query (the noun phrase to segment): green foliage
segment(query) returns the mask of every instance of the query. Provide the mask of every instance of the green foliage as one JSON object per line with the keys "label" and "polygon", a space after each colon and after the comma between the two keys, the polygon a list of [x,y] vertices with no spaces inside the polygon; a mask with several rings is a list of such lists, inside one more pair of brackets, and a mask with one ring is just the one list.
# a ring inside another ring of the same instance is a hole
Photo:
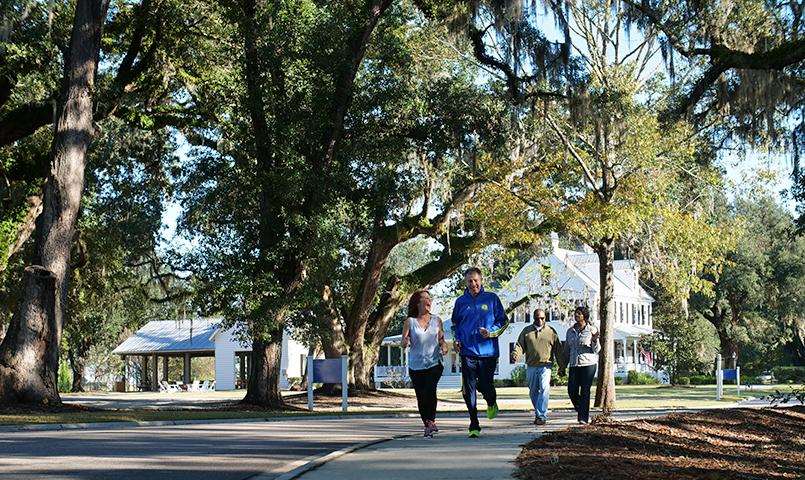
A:
{"label": "green foliage", "polygon": [[699,314],[694,312],[689,318],[685,318],[681,308],[675,308],[675,303],[662,301],[666,299],[661,297],[660,303],[654,312],[654,327],[657,331],[652,335],[641,337],[640,342],[643,348],[654,353],[655,357],[655,367],[667,370],[671,378],[672,383],[676,383],[681,375],[687,376],[712,371],[713,360],[718,352],[718,338],[712,326]]}
{"label": "green foliage", "polygon": [[622,385],[626,384],[626,380],[624,377],[616,376],[614,380],[615,381],[615,385]]}
{"label": "green foliage", "polygon": [[658,380],[652,376],[648,374],[631,370],[627,374],[627,378],[626,383],[630,385],[652,385],[659,384]]}
{"label": "green foliage", "polygon": [[59,367],[57,380],[58,386],[58,392],[63,393],[70,392],[72,385],[72,374],[69,366],[63,362],[60,362]]}
{"label": "green foliage", "polygon": [[691,384],[691,380],[690,377],[684,376],[680,376],[676,378],[675,384],[678,385],[683,386],[687,386]]}
{"label": "green foliage", "polygon": [[805,383],[805,367],[801,366],[780,366],[772,369],[774,376],[778,383],[794,383],[801,384]]}
{"label": "green foliage", "polygon": [[690,378],[690,385],[716,385],[716,380],[714,375],[691,375]]}
{"label": "green foliage", "polygon": [[510,379],[512,383],[512,386],[520,387],[527,386],[526,367],[521,365],[513,369],[511,373]]}

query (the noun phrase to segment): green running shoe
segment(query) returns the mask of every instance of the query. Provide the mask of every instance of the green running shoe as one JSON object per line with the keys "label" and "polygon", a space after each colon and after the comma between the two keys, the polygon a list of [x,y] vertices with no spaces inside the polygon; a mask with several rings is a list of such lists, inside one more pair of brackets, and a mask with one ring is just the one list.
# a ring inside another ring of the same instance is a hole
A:
{"label": "green running shoe", "polygon": [[469,438],[479,438],[480,434],[480,430],[474,429],[470,429],[468,435]]}
{"label": "green running shoe", "polygon": [[487,407],[487,416],[489,420],[496,418],[499,412],[499,407],[498,409],[497,403]]}

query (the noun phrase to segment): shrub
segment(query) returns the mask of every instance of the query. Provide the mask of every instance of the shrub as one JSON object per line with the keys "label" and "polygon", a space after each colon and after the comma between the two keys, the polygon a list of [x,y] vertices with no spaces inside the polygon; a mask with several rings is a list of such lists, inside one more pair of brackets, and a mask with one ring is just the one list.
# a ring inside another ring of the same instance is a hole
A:
{"label": "shrub", "polygon": [[516,367],[511,373],[510,379],[512,386],[522,387],[527,385],[526,371],[526,367],[521,365]]}
{"label": "shrub", "polygon": [[556,386],[566,386],[568,382],[567,371],[564,376],[560,376],[557,367],[553,367],[551,371],[551,385]]}
{"label": "shrub", "polygon": [[656,378],[648,374],[630,370],[627,375],[627,383],[630,385],[652,385],[660,383]]}
{"label": "shrub", "polygon": [[676,385],[687,386],[691,384],[691,380],[689,377],[685,376],[681,376],[676,379]]}
{"label": "shrub", "polygon": [[715,385],[716,381],[714,375],[692,375],[690,378],[690,385]]}
{"label": "shrub", "polygon": [[70,369],[66,362],[60,362],[58,372],[58,389],[60,393],[70,392],[72,388],[72,374]]}
{"label": "shrub", "polygon": [[776,380],[780,383],[805,383],[805,367],[795,366],[781,366],[773,368],[773,374]]}
{"label": "shrub", "polygon": [[625,381],[624,377],[620,377],[616,376],[614,380],[616,386],[617,385],[624,385]]}
{"label": "shrub", "polygon": [[496,379],[492,382],[496,388],[502,388],[515,386],[512,381],[511,379]]}

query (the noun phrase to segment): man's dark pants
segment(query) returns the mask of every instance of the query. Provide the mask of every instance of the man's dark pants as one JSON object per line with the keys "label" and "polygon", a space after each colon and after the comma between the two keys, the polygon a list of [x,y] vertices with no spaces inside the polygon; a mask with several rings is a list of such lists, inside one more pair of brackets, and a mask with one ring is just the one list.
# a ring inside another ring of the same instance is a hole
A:
{"label": "man's dark pants", "polygon": [[477,412],[477,392],[481,392],[488,406],[496,405],[496,391],[494,385],[494,376],[498,358],[496,357],[477,357],[461,356],[462,374],[462,387],[463,395],[470,417],[470,424],[469,429],[474,430],[480,430]]}

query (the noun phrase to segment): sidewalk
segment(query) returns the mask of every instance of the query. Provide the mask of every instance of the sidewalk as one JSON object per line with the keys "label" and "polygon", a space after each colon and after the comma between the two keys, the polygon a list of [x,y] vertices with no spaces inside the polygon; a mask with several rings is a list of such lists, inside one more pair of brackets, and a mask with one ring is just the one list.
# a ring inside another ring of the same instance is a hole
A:
{"label": "sidewalk", "polygon": [[[577,425],[575,412],[554,412],[546,426],[536,427],[532,424],[533,416],[529,413],[503,411],[498,419],[491,421],[482,419],[482,434],[480,439],[469,439],[466,435],[466,419],[447,419],[440,423],[441,432],[432,439],[415,436],[391,440],[348,453],[298,477],[303,480],[375,480],[379,478],[386,480],[399,479],[403,480],[448,479],[486,480],[510,478],[514,470],[513,461],[520,452],[523,445],[545,432]],[[642,417],[658,416],[667,412],[648,412],[616,414],[616,418],[624,420]]]}

